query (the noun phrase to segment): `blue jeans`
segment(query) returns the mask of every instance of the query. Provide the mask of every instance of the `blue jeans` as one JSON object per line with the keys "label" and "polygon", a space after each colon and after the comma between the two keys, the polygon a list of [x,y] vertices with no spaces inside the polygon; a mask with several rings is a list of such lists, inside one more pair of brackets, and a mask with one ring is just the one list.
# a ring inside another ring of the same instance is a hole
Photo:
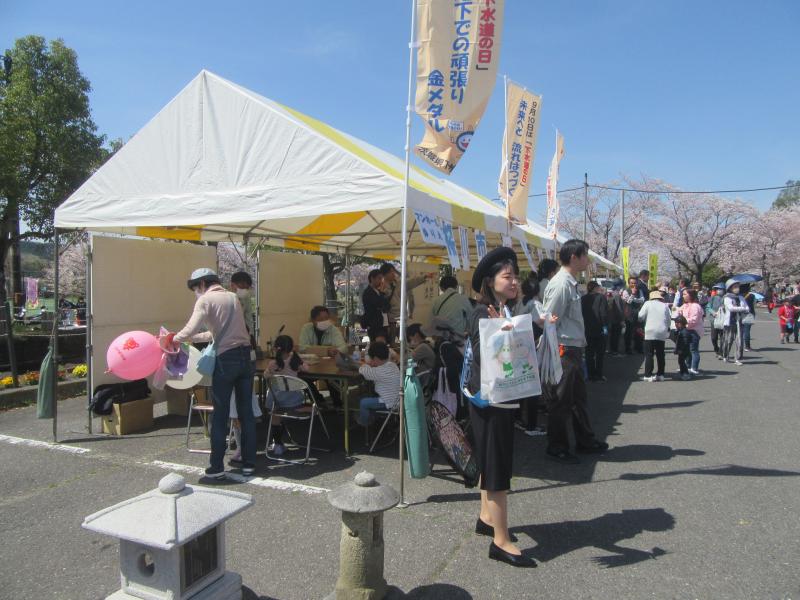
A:
{"label": "blue jeans", "polygon": [[691,338],[690,342],[691,364],[691,369],[698,370],[700,362],[700,354],[699,350],[700,336],[696,331],[690,329],[690,334]]}
{"label": "blue jeans", "polygon": [[386,406],[379,397],[368,397],[360,399],[358,423],[363,426],[368,426],[371,420],[371,416],[370,411],[375,410],[386,410]]}
{"label": "blue jeans", "polygon": [[256,429],[252,406],[254,368],[250,358],[250,346],[241,346],[217,355],[212,382],[213,407],[211,434],[211,450],[210,467],[215,470],[224,470],[224,460],[231,397],[234,388],[236,392],[236,407],[241,427],[242,446],[241,451],[244,466],[254,466],[256,458]]}
{"label": "blue jeans", "polygon": [[742,328],[744,344],[745,348],[750,349],[751,345],[751,331],[752,323],[742,323]]}

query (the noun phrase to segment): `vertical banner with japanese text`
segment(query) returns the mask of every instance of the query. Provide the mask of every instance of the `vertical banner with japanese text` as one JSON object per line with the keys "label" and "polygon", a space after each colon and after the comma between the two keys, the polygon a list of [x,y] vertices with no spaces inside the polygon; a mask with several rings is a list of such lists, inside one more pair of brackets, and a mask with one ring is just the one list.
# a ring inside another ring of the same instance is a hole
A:
{"label": "vertical banner with japanese text", "polygon": [[475,230],[476,251],[479,262],[487,253],[487,250],[485,233],[479,230]]}
{"label": "vertical banner with japanese text", "polygon": [[443,173],[450,174],[466,150],[484,112],[495,85],[500,53],[504,0],[417,0],[417,38],[419,45],[417,60],[416,112],[425,121],[425,133],[423,139],[415,148],[415,153],[427,163]]}
{"label": "vertical banner with japanese text", "polygon": [[506,124],[502,150],[502,166],[498,186],[499,197],[506,202],[507,217],[515,223],[526,223],[528,197],[532,176],[542,98],[513,83],[509,82],[507,93]]}
{"label": "vertical banner with japanese text", "polygon": [[459,226],[459,232],[461,256],[462,268],[466,270],[470,269],[469,238],[469,234],[467,228]]}
{"label": "vertical banner with japanese text", "polygon": [[451,223],[444,221],[446,222],[442,222],[441,228],[444,238],[449,260],[452,267],[457,270],[461,270],[461,264],[452,225]]}
{"label": "vertical banner with japanese text", "polygon": [[649,253],[649,261],[648,270],[650,271],[649,280],[649,287],[656,290],[659,284],[658,279],[658,253]]}
{"label": "vertical banner with japanese text", "polygon": [[626,286],[630,275],[629,268],[629,261],[630,247],[623,247],[621,253],[622,259],[623,273],[625,284]]}
{"label": "vertical banner with japanese text", "polygon": [[564,147],[563,136],[556,130],[556,149],[549,169],[546,188],[547,196],[547,215],[546,226],[551,235],[555,239],[557,235],[559,210],[559,206],[557,196],[557,191],[558,177],[560,162],[564,154]]}

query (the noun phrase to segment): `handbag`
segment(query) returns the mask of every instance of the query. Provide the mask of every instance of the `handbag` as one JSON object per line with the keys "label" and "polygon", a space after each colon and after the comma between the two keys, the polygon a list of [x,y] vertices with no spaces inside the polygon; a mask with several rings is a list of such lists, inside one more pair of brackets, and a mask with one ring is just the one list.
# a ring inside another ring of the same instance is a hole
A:
{"label": "handbag", "polygon": [[455,415],[457,408],[457,396],[454,392],[450,391],[447,381],[446,371],[443,367],[439,369],[437,386],[434,392],[432,399],[446,408],[451,414]]}
{"label": "handbag", "polygon": [[720,330],[724,329],[725,323],[725,313],[727,312],[723,304],[718,309],[715,316],[713,325],[714,329]]}
{"label": "handbag", "polygon": [[480,319],[479,323],[481,362],[481,397],[491,404],[498,404],[540,395],[542,393],[531,315],[526,314],[515,317],[502,319],[495,318]]}
{"label": "handbag", "polygon": [[[212,342],[202,350],[201,355],[197,363],[197,371],[205,376],[209,376],[213,375],[217,357],[215,340],[212,340]],[[218,335],[219,338],[223,338],[232,319],[224,324]],[[238,303],[238,299],[234,296],[233,301]]]}

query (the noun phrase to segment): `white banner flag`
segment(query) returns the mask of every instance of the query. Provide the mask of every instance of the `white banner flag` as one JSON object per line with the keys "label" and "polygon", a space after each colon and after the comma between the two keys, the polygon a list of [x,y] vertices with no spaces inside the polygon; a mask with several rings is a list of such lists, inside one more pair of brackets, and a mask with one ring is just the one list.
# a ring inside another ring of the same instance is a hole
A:
{"label": "white banner flag", "polygon": [[467,271],[470,267],[469,238],[467,227],[459,227],[459,231],[461,255],[462,268]]}
{"label": "white banner flag", "polygon": [[485,256],[487,252],[486,243],[486,238],[484,233],[479,230],[475,230],[476,249],[477,255],[479,261]]}
{"label": "white banner flag", "polygon": [[441,227],[444,237],[449,259],[452,267],[457,270],[461,270],[461,265],[458,250],[456,246],[456,241],[453,234],[452,224],[447,222],[443,222]]}
{"label": "white banner flag", "polygon": [[564,154],[564,147],[563,136],[556,130],[556,148],[549,170],[547,181],[547,217],[546,226],[551,235],[555,239],[557,235],[559,211],[557,192],[558,177],[560,162]]}
{"label": "white banner flag", "polygon": [[441,224],[437,218],[421,211],[415,211],[414,213],[419,229],[424,241],[429,244],[444,246],[446,245],[444,236],[442,230]]}
{"label": "white banner flag", "polygon": [[521,247],[525,256],[531,271],[537,271],[531,254],[530,249],[526,241],[520,238],[518,240]]}
{"label": "white banner flag", "polygon": [[509,248],[513,248],[512,237],[509,235],[501,234],[502,242],[501,241],[502,245]]}

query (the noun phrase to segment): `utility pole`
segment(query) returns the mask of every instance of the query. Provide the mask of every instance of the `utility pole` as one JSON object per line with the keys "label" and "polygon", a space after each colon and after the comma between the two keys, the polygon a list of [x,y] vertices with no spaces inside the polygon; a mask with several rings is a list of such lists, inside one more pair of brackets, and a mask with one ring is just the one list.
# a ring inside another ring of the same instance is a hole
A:
{"label": "utility pole", "polygon": [[583,232],[583,240],[586,241],[587,235],[587,227],[588,205],[588,173],[585,173],[584,180],[584,209]]}

